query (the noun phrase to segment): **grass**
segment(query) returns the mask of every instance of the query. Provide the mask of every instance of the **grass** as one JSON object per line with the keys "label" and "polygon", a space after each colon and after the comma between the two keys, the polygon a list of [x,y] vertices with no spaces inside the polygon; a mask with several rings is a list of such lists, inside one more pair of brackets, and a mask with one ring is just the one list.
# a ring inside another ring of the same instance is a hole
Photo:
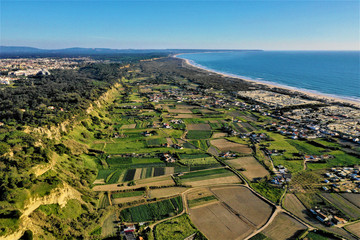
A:
{"label": "grass", "polygon": [[211,137],[212,133],[212,131],[205,130],[207,131],[199,130],[192,130],[188,131],[188,132],[186,136],[187,139],[209,139]]}
{"label": "grass", "polygon": [[128,192],[124,192],[114,193],[112,194],[112,198],[120,198],[131,197],[140,196],[144,194],[144,192],[142,191],[130,191]]}
{"label": "grass", "polygon": [[180,196],[175,198],[165,200],[153,203],[134,207],[125,209],[120,213],[120,217],[126,222],[139,222],[159,220],[175,215],[179,213],[183,210],[182,200]]}
{"label": "grass", "polygon": [[275,203],[278,203],[284,190],[280,188],[276,188],[271,186],[266,180],[263,180],[257,183],[251,183],[251,186],[258,192],[263,196]]}
{"label": "grass", "polygon": [[198,231],[195,227],[191,222],[188,216],[184,214],[178,217],[164,222],[157,225],[154,230],[155,235],[155,239],[160,240],[166,240],[170,239],[175,240],[182,240]]}
{"label": "grass", "polygon": [[323,153],[325,149],[323,148],[317,147],[311,144],[306,142],[307,141],[293,140],[287,140],[287,142],[288,142],[293,146],[300,152],[305,154],[314,155],[319,155],[323,154]]}
{"label": "grass", "polygon": [[66,207],[61,208],[58,204],[55,204],[41,205],[38,209],[47,215],[52,215],[65,219],[75,219],[83,213],[84,211],[81,206],[81,204],[78,200],[72,199],[70,200],[69,200],[65,206]]}
{"label": "grass", "polygon": [[217,198],[213,195],[204,197],[200,198],[194,199],[188,201],[189,207],[194,207],[200,205],[209,201],[216,200]]}
{"label": "grass", "polygon": [[187,159],[185,159],[179,160],[181,161],[179,162],[185,165],[191,166],[202,165],[218,165],[219,167],[221,166],[218,162],[217,160],[212,157],[207,157],[203,158]]}
{"label": "grass", "polygon": [[118,170],[114,172],[106,182],[107,184],[111,184],[119,182],[119,179],[123,172],[122,170]]}
{"label": "grass", "polygon": [[98,172],[97,179],[107,179],[108,176],[116,170],[110,169],[100,169]]}

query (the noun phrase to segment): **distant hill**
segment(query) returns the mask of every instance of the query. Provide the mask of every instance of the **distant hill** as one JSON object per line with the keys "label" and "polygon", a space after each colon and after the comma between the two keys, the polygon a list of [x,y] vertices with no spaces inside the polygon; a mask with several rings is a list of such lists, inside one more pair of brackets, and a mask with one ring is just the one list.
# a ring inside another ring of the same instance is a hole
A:
{"label": "distant hill", "polygon": [[[30,47],[22,46],[0,46],[0,58],[11,57],[43,57],[48,56],[52,57],[57,56],[93,56],[104,55],[127,54],[139,54],[158,53],[165,54],[188,53],[203,52],[232,51],[245,51],[243,50],[228,50],[200,49],[121,49],[99,48],[82,48],[78,47],[61,49],[42,49]],[[245,50],[248,51],[260,51],[258,50]]]}

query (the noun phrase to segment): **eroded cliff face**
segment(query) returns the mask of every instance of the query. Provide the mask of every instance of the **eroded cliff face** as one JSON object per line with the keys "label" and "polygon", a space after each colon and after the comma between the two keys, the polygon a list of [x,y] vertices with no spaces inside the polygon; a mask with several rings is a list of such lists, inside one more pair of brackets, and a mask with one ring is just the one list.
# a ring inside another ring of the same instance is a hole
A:
{"label": "eroded cliff face", "polygon": [[28,229],[32,231],[36,235],[40,235],[42,230],[38,228],[34,223],[33,225],[31,218],[28,216],[34,211],[41,205],[54,204],[58,204],[62,207],[64,207],[70,199],[75,199],[83,203],[84,203],[79,192],[67,184],[63,182],[63,186],[53,189],[50,194],[43,197],[34,197],[29,200],[25,205],[24,210],[20,218],[20,225],[18,231],[15,232],[7,236],[1,237],[0,236],[0,240],[12,240],[19,239],[24,233]]}

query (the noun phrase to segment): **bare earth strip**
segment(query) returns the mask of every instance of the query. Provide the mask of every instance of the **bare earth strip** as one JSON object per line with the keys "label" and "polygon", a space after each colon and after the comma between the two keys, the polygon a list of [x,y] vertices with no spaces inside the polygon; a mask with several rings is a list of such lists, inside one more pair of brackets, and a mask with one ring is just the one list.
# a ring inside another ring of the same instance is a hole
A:
{"label": "bare earth strip", "polygon": [[124,186],[118,186],[118,184],[112,184],[95,186],[93,189],[95,191],[118,191],[134,189],[143,187],[148,186],[170,186],[175,184],[171,177],[169,175],[167,176],[163,176],[150,178],[142,179],[135,181],[136,184],[132,186],[125,186],[127,185],[125,182]]}
{"label": "bare earth strip", "polygon": [[214,139],[216,140],[212,140],[209,142],[220,150],[224,152],[227,151],[232,151],[246,154],[250,154],[252,152],[250,148],[249,147],[245,145],[232,142],[225,139]]}
{"label": "bare earth strip", "polygon": [[199,123],[201,124],[187,124],[187,129],[190,130],[211,130],[211,128],[209,124],[203,123]]}
{"label": "bare earth strip", "polygon": [[265,177],[269,175],[269,172],[253,157],[243,157],[239,158],[230,160],[226,160],[226,164],[227,163],[231,166],[237,169],[243,168],[246,170],[242,172],[248,179],[253,180],[257,178],[261,178]]}
{"label": "bare earth strip", "polygon": [[211,146],[210,148],[209,146],[208,152],[212,154],[212,155],[219,156],[220,153],[215,147]]}
{"label": "bare earth strip", "polygon": [[105,184],[105,180],[103,179],[97,179],[92,183],[96,185],[97,184]]}
{"label": "bare earth strip", "polygon": [[222,201],[248,221],[254,225],[259,227],[265,224],[270,217],[273,211],[272,206],[262,200],[255,195],[248,189],[244,187],[240,186],[233,186],[231,187],[224,187],[222,188],[218,187],[211,188],[212,192],[217,196],[220,201]]}
{"label": "bare earth strip", "polygon": [[137,168],[134,175],[134,179],[132,180],[137,180],[141,178],[141,176],[142,168]]}
{"label": "bare earth strip", "polygon": [[171,138],[166,138],[167,144],[172,145],[173,145],[173,142]]}
{"label": "bare earth strip", "polygon": [[202,206],[198,208],[190,209],[190,217],[192,221],[199,230],[210,240],[227,239],[225,240],[239,239],[243,239],[247,236],[252,232],[252,228],[231,212],[219,203]]}
{"label": "bare earth strip", "polygon": [[205,180],[195,181],[184,182],[184,184],[194,187],[205,186],[222,184],[239,183],[240,181],[238,177],[234,176],[227,176],[229,177],[224,177],[209,179]]}
{"label": "bare earth strip", "polygon": [[129,202],[137,201],[142,199],[144,197],[142,196],[133,196],[135,197],[131,197],[117,198],[112,200],[112,203],[115,204],[119,204]]}
{"label": "bare earth strip", "polygon": [[227,136],[228,134],[227,133],[219,132],[215,132],[214,134],[213,132],[212,138],[222,138]]}
{"label": "bare earth strip", "polygon": [[129,125],[125,125],[121,126],[121,129],[134,129],[136,126],[136,124],[127,124]]}
{"label": "bare earth strip", "polygon": [[358,237],[360,238],[360,222],[357,222],[357,223],[347,226],[346,227],[347,230],[354,234]]}
{"label": "bare earth strip", "polygon": [[181,113],[188,114],[192,114],[191,110],[182,108],[178,109],[168,109],[168,112],[171,113]]}
{"label": "bare earth strip", "polygon": [[282,240],[290,239],[300,231],[307,229],[308,228],[296,220],[284,213],[279,213],[272,222],[266,229],[262,231],[262,233],[271,239]]}
{"label": "bare earth strip", "polygon": [[174,172],[174,167],[165,167],[164,170],[164,175],[167,175],[175,173]]}
{"label": "bare earth strip", "polygon": [[187,118],[198,118],[199,116],[198,115],[190,114],[179,114],[178,113],[177,118],[184,118],[182,119]]}
{"label": "bare earth strip", "polygon": [[150,194],[150,198],[161,198],[173,196],[180,194],[188,189],[184,187],[168,187],[170,188],[155,189],[150,191],[149,196]]}

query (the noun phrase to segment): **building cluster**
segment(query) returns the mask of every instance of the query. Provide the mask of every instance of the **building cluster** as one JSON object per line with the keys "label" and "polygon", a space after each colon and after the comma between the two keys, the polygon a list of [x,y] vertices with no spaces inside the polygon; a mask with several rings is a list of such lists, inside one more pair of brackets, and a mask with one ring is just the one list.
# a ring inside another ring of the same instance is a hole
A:
{"label": "building cluster", "polygon": [[316,127],[316,131],[324,135],[337,136],[344,139],[350,140],[356,142],[360,142],[360,110],[355,108],[334,105],[332,106],[320,107],[316,109],[307,108],[303,109],[297,109],[289,111],[283,114],[283,117],[291,120],[301,125],[310,126]]}
{"label": "building cluster", "polygon": [[359,193],[360,189],[360,167],[358,166],[356,167],[342,167],[332,168],[331,171],[325,173],[324,176],[325,177],[324,182],[326,185],[322,187],[322,190],[327,191],[355,193]]}
{"label": "building cluster", "polygon": [[312,216],[327,226],[331,226],[341,224],[347,223],[348,222],[344,219],[333,214],[329,213],[324,210],[320,210],[322,209],[314,208],[316,209],[311,209],[309,210]]}
{"label": "building cluster", "polygon": [[245,98],[257,101],[258,102],[266,105],[271,108],[281,108],[289,106],[301,105],[308,104],[318,104],[319,102],[311,100],[304,99],[296,96],[291,96],[274,92],[263,90],[254,90],[252,91],[239,91],[237,94],[242,97]]}
{"label": "building cluster", "polygon": [[84,63],[94,62],[94,60],[87,58],[21,58],[17,59],[0,59],[0,72],[3,72],[0,76],[0,84],[10,84],[14,81],[24,77],[35,75],[51,75],[49,70],[56,69],[75,69],[79,67],[79,64]]}
{"label": "building cluster", "polygon": [[284,185],[289,182],[291,181],[291,174],[288,170],[288,169],[281,165],[277,165],[273,170],[275,176],[269,181],[273,184],[280,186]]}

